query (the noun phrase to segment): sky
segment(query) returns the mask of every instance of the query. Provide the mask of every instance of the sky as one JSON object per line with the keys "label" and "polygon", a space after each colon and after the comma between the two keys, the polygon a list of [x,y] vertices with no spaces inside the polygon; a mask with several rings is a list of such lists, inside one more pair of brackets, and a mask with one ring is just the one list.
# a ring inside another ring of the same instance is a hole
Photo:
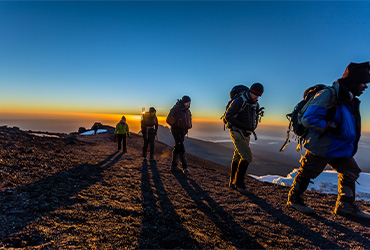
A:
{"label": "sky", "polygon": [[[249,86],[256,82],[262,83],[266,89],[259,101],[266,109],[262,124],[289,124],[285,117],[300,100],[305,89],[317,83],[330,84],[341,76],[349,62],[362,62],[370,60],[370,17],[370,2],[362,1],[292,1],[234,1],[162,1],[111,1],[107,2],[91,1],[36,1],[0,1],[0,123],[12,119],[56,119],[61,118],[78,119],[107,116],[118,120],[122,114],[135,116],[140,115],[142,108],[156,107],[159,116],[166,116],[176,100],[187,94],[192,98],[191,108],[194,119],[200,121],[215,121],[219,122],[229,98],[229,92],[234,85],[241,84]],[[370,130],[370,90],[360,97],[364,130]]]}

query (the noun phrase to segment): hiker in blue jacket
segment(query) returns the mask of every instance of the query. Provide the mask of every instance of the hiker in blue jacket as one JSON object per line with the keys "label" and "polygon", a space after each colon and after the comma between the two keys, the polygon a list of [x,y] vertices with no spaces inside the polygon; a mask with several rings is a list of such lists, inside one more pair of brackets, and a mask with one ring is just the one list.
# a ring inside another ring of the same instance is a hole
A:
{"label": "hiker in blue jacket", "polygon": [[[318,92],[308,107],[303,116],[302,122],[305,127],[309,129],[304,146],[307,150],[301,161],[301,165],[295,178],[288,196],[288,200],[287,205],[303,213],[314,213],[313,209],[305,204],[303,200],[303,194],[310,183],[310,179],[314,179],[321,174],[327,164],[337,171],[339,176],[338,185],[338,196],[334,212],[335,214],[343,216],[352,216],[366,219],[370,219],[370,214],[362,211],[355,203],[355,183],[358,178],[361,171],[353,157],[357,151],[359,141],[361,133],[361,119],[359,106],[360,102],[358,98],[364,91],[370,81],[369,67],[369,62],[363,63],[350,63],[346,69],[342,77],[333,83],[332,89],[327,88]],[[335,114],[333,119],[328,119],[329,110],[334,110]]]}

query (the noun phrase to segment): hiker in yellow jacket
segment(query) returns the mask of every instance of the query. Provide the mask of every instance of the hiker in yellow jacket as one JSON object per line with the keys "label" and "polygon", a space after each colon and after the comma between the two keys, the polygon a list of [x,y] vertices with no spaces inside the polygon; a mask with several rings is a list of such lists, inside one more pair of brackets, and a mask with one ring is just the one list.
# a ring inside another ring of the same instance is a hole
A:
{"label": "hiker in yellow jacket", "polygon": [[127,144],[126,139],[130,135],[129,132],[129,127],[127,123],[126,124],[126,120],[125,116],[122,116],[122,118],[119,123],[117,123],[114,134],[117,139],[118,143],[118,151],[122,150],[121,149],[121,142],[122,144],[122,148],[124,153],[126,153],[127,152],[126,145]]}

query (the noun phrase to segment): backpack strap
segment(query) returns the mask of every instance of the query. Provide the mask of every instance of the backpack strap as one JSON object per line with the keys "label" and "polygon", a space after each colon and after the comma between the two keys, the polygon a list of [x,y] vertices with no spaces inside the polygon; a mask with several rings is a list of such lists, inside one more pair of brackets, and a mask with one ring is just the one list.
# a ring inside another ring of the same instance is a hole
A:
{"label": "backpack strap", "polygon": [[328,88],[330,89],[332,94],[330,102],[330,105],[328,106],[327,113],[325,116],[325,120],[327,121],[326,128],[325,126],[324,132],[318,137],[320,138],[324,135],[328,133],[329,128],[334,119],[338,105],[335,88],[334,90],[333,86]]}
{"label": "backpack strap", "polygon": [[243,103],[238,113],[239,113],[246,108],[246,106],[250,105],[249,104],[247,97],[243,94],[247,92],[243,92],[241,95],[241,97],[243,101]]}

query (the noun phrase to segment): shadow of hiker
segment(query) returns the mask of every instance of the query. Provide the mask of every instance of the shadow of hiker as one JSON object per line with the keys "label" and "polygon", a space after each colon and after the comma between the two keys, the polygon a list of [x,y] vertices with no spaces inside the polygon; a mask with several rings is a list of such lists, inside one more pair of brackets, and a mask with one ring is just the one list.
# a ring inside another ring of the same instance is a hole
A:
{"label": "shadow of hiker", "polygon": [[[329,249],[338,249],[342,248],[334,242],[324,237],[318,232],[314,231],[307,227],[288,215],[284,214],[281,209],[277,209],[268,203],[263,199],[253,194],[249,194],[248,196],[254,204],[258,205],[258,206],[277,220],[282,224],[286,225],[288,227],[293,231],[292,234],[301,236],[301,237],[306,239],[310,241],[314,246],[318,248]],[[307,248],[307,244],[301,244],[300,242],[296,242],[295,248]]]}
{"label": "shadow of hiker", "polygon": [[29,224],[38,219],[52,212],[62,205],[72,205],[81,202],[76,198],[71,198],[83,190],[94,184],[102,179],[102,172],[108,168],[113,166],[123,155],[115,152],[99,163],[95,165],[82,164],[67,170],[61,171],[40,180],[15,189],[4,191],[0,193],[0,209],[1,213],[0,218],[1,224],[0,233],[3,237],[10,236],[20,231]]}
{"label": "shadow of hiker", "polygon": [[[338,231],[346,236],[340,236],[343,238],[350,238],[352,242],[353,241],[361,242],[362,243],[366,246],[370,246],[370,240],[350,229],[344,226],[343,226],[336,222],[325,218],[317,214],[313,214],[312,217],[315,218],[327,226],[332,228],[333,232],[337,232],[338,235]],[[355,218],[342,217],[338,216],[340,218],[344,218],[344,219],[359,223],[360,224],[365,225],[370,228],[370,222],[368,221]],[[335,216],[337,215],[332,215]]]}
{"label": "shadow of hiker", "polygon": [[221,231],[224,236],[230,241],[233,246],[237,248],[250,249],[262,249],[265,248],[255,240],[235,221],[233,217],[229,214],[215,201],[209,196],[207,192],[202,189],[194,180],[186,176],[181,173],[175,172],[174,175],[175,177],[187,193],[198,207],[198,209],[206,215]]}
{"label": "shadow of hiker", "polygon": [[[150,164],[150,169],[145,159],[142,165],[142,180],[141,185],[143,200],[143,205],[144,215],[142,225],[142,230],[138,249],[153,249],[164,248],[168,249],[179,248],[183,248],[187,249],[192,248],[202,248],[202,245],[192,238],[187,230],[183,225],[179,216],[175,210],[168,196],[163,184],[155,162]],[[151,179],[153,182],[155,191],[151,185]]]}

